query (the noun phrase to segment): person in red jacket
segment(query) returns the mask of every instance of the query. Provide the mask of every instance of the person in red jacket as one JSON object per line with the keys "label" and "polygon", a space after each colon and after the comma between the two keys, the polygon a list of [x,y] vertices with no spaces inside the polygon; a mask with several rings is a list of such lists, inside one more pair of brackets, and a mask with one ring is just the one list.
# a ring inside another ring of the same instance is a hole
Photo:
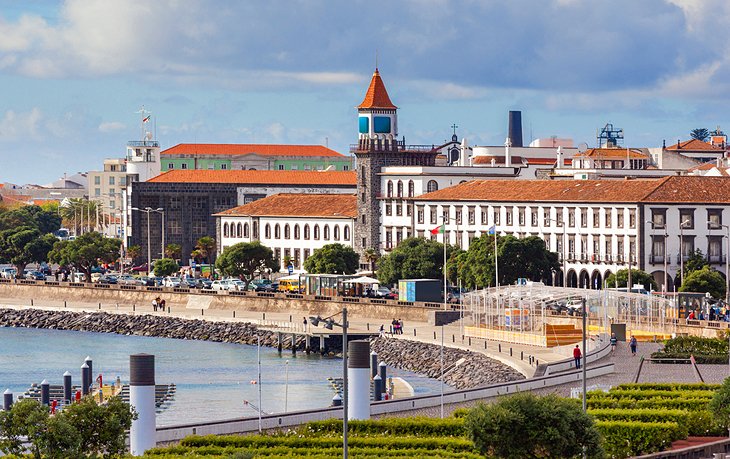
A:
{"label": "person in red jacket", "polygon": [[582,354],[578,344],[577,344],[573,350],[573,355],[575,362],[575,367],[576,369],[580,369],[581,365],[581,360]]}

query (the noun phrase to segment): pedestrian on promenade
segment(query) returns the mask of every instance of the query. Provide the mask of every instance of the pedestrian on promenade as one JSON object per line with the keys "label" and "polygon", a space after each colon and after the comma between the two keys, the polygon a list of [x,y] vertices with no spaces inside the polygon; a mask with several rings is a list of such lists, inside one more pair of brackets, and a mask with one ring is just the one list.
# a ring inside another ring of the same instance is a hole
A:
{"label": "pedestrian on promenade", "polygon": [[403,334],[403,321],[404,320],[400,319],[398,321],[398,326],[399,334]]}
{"label": "pedestrian on promenade", "polygon": [[578,344],[576,344],[575,348],[573,350],[573,355],[575,363],[575,367],[576,369],[580,369],[581,367],[581,363],[580,365],[582,354]]}
{"label": "pedestrian on promenade", "polygon": [[379,331],[379,335],[380,337],[384,337],[385,336],[384,325],[385,324],[381,324],[380,327]]}
{"label": "pedestrian on promenade", "polygon": [[614,352],[616,348],[617,342],[617,338],[615,333],[612,333],[610,339],[611,351]]}
{"label": "pedestrian on promenade", "polygon": [[308,322],[306,316],[303,319],[303,321],[304,331],[307,332],[307,328]]}
{"label": "pedestrian on promenade", "polygon": [[632,355],[633,356],[635,356],[637,351],[637,341],[636,337],[632,335],[629,343]]}
{"label": "pedestrian on promenade", "polygon": [[397,334],[397,322],[395,318],[393,318],[391,322],[391,335],[396,334]]}
{"label": "pedestrian on promenade", "polygon": [[158,307],[161,308],[162,312],[164,312],[166,307],[166,301],[165,299],[161,299],[159,303],[158,302]]}

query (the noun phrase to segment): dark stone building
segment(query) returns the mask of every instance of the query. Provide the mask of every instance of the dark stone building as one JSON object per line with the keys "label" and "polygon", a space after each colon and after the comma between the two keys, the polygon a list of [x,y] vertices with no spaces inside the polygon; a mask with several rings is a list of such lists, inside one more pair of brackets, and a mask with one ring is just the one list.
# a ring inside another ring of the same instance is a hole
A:
{"label": "dark stone building", "polygon": [[[366,249],[374,249],[378,255],[381,251],[380,228],[382,223],[379,200],[382,196],[380,174],[382,166],[434,166],[438,151],[432,146],[415,146],[405,145],[405,140],[397,141],[397,108],[391,101],[376,67],[363,102],[358,107],[358,125],[359,129],[358,144],[351,147],[351,152],[357,157],[357,204],[358,216],[354,226],[354,248],[362,256]],[[366,260],[362,260],[363,267],[367,267]]]}
{"label": "dark stone building", "polygon": [[[198,240],[204,236],[216,237],[216,219],[213,214],[277,193],[354,193],[356,182],[355,172],[287,171],[211,170],[172,170],[145,182],[132,183],[131,207],[142,209],[162,209],[164,213],[165,244],[178,244],[182,247],[181,262],[187,264]],[[148,237],[147,226],[149,216],[149,236],[152,260],[162,258],[163,213],[159,212],[132,211],[132,235],[129,245],[138,245],[142,248],[140,257],[135,263],[146,262]]]}

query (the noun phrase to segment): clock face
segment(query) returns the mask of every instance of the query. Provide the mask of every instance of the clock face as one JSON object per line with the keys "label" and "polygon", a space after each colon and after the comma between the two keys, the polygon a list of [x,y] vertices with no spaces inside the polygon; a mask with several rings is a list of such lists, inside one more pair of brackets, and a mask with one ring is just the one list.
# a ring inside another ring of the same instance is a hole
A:
{"label": "clock face", "polygon": [[390,117],[376,116],[373,120],[373,127],[375,133],[381,133],[386,134],[391,132],[391,121]]}
{"label": "clock face", "polygon": [[359,116],[359,133],[364,134],[368,134],[369,132],[369,121],[368,117],[363,116]]}

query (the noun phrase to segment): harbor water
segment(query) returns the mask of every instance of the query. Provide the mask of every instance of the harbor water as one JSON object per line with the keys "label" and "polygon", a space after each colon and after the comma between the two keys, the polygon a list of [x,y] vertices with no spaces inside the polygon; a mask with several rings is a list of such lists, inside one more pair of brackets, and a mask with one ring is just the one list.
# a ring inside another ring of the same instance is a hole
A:
{"label": "harbor water", "polygon": [[[31,385],[46,379],[52,384],[61,384],[63,372],[71,371],[74,385],[80,384],[82,363],[87,355],[93,359],[93,380],[101,373],[105,383],[112,383],[118,375],[125,384],[129,378],[129,355],[136,353],[155,354],[156,384],[176,383],[177,391],[173,400],[157,417],[157,425],[172,425],[257,415],[259,385],[254,384],[258,371],[256,346],[198,341],[121,335],[101,333],[23,328],[0,328],[0,393],[8,387],[17,397]],[[326,378],[342,376],[342,360],[299,352],[294,357],[287,350],[279,354],[276,349],[261,347],[262,412],[270,413],[290,411],[325,407],[330,405],[334,392]],[[402,377],[412,385],[417,396],[440,392],[440,382],[410,372],[389,368],[389,376]]]}

